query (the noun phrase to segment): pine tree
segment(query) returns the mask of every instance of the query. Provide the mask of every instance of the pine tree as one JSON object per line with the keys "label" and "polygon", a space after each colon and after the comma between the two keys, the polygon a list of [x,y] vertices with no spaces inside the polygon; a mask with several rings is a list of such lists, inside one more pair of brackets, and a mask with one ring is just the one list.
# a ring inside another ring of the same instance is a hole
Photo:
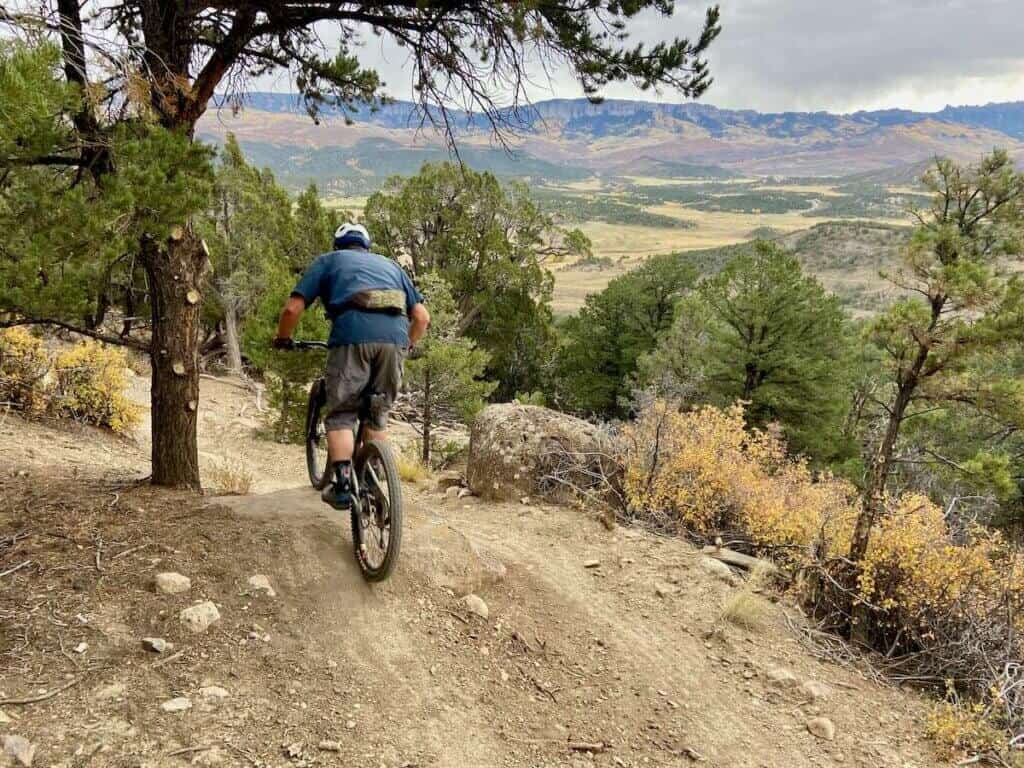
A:
{"label": "pine tree", "polygon": [[421,416],[422,431],[421,456],[424,465],[430,466],[434,425],[443,418],[453,418],[466,424],[482,407],[497,385],[483,379],[488,360],[487,353],[477,348],[475,342],[459,333],[460,316],[450,288],[444,280],[436,274],[428,273],[420,278],[419,287],[431,312],[431,330],[421,342],[416,356],[406,362],[407,389]]}
{"label": "pine tree", "polygon": [[542,365],[552,345],[550,299],[554,281],[547,264],[568,255],[588,252],[589,243],[579,231],[565,232],[531,200],[527,187],[521,184],[502,186],[494,175],[446,164],[425,164],[415,177],[390,179],[381,191],[368,198],[364,217],[372,235],[375,249],[407,264],[415,278],[435,272],[450,286],[459,313],[458,330],[473,339],[489,354],[488,376],[501,382],[498,396],[509,398],[517,391],[537,387]]}
{"label": "pine tree", "polygon": [[275,264],[283,264],[294,237],[291,201],[286,192],[278,186],[269,171],[259,171],[247,164],[234,135],[228,134],[217,170],[210,208],[198,221],[198,230],[209,248],[211,268],[206,284],[219,312],[218,323],[222,322],[228,369],[237,375],[242,372],[240,326],[267,286],[268,270]]}
{"label": "pine tree", "polygon": [[[860,562],[868,550],[872,529],[883,510],[889,480],[899,459],[896,450],[906,421],[955,403],[1000,424],[1019,422],[1020,405],[1024,404],[1024,386],[1011,370],[998,364],[1021,343],[1024,332],[1024,280],[1006,270],[1005,256],[1019,253],[1024,233],[1024,178],[1004,151],[995,151],[976,166],[962,167],[947,159],[938,159],[923,180],[934,196],[929,209],[915,212],[918,225],[897,269],[886,277],[907,295],[870,324],[867,338],[881,351],[889,396],[879,400],[884,411],[884,428],[870,461],[862,512],[858,518],[850,554],[853,561]],[[866,631],[862,620],[854,632]]]}
{"label": "pine tree", "polygon": [[685,257],[673,254],[653,257],[634,270],[611,281],[603,291],[587,297],[584,306],[576,317],[569,319],[562,328],[564,340],[558,356],[556,393],[560,402],[575,411],[603,416],[622,415],[627,404],[631,379],[636,372],[639,359],[654,348],[659,338],[671,327],[679,300],[698,278],[697,269]]}
{"label": "pine tree", "polygon": [[717,274],[708,278],[677,308],[675,325],[641,367],[644,381],[666,389],[690,402],[710,402],[725,408],[737,400],[747,403],[747,418],[755,426],[779,422],[792,449],[821,460],[835,460],[846,446],[837,445],[849,397],[850,335],[836,297],[828,295],[816,279],[803,274],[799,263],[773,243],[757,242],[752,252],[736,256]]}

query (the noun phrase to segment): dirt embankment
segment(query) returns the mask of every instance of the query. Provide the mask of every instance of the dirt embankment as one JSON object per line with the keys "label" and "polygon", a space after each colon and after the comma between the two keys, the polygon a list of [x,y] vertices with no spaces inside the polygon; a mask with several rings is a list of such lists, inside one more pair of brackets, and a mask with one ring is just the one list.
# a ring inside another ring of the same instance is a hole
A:
{"label": "dirt embankment", "polygon": [[[744,629],[722,618],[723,609],[744,587],[706,566],[692,547],[627,529],[607,530],[583,512],[539,504],[501,504],[449,497],[426,482],[408,489],[405,545],[395,577],[380,586],[365,585],[353,562],[347,520],[320,504],[316,493],[303,484],[301,450],[254,441],[244,390],[204,380],[203,451],[223,445],[257,472],[257,495],[220,499],[159,491],[131,481],[145,475],[145,448],[90,431],[26,423],[10,415],[0,427],[0,728],[12,752],[43,766],[172,766],[186,763],[261,766],[687,766],[766,768],[844,765],[924,768],[939,764],[920,735],[925,705],[911,694],[870,684],[854,672],[814,658],[785,619],[794,610],[754,592],[758,620]],[[209,600],[220,618],[198,634],[181,621],[181,611]],[[476,593],[488,607],[484,619],[459,598]],[[174,594],[153,585],[156,574],[169,571],[190,580],[165,580]],[[144,637],[169,643],[159,654],[145,646]]]}

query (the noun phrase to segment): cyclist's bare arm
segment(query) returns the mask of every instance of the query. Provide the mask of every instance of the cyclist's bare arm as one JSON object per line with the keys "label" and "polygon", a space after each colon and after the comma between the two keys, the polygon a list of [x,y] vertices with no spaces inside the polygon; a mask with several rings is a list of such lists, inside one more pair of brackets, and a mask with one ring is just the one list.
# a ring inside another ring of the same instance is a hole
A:
{"label": "cyclist's bare arm", "polygon": [[410,344],[414,345],[425,335],[430,323],[430,315],[427,309],[422,303],[418,303],[411,308],[410,315],[409,336]]}
{"label": "cyclist's bare arm", "polygon": [[276,339],[281,340],[291,339],[293,333],[306,307],[305,301],[301,296],[293,295],[287,300],[280,316]]}

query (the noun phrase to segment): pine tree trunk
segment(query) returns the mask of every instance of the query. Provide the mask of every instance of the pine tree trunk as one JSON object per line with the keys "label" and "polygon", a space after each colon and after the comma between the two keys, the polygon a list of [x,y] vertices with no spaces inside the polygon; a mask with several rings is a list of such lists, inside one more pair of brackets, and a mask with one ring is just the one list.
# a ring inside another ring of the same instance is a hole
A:
{"label": "pine tree trunk", "polygon": [[432,410],[431,395],[431,379],[429,367],[424,370],[424,395],[423,428],[422,459],[424,466],[429,468],[430,464],[430,454]]}
{"label": "pine tree trunk", "polygon": [[[867,554],[873,526],[883,510],[886,488],[892,469],[894,452],[900,428],[916,384],[916,377],[913,384],[904,383],[900,387],[890,412],[886,430],[869,470],[863,505],[857,520],[851,543],[850,560],[858,567],[855,575],[859,575],[859,565]],[[868,605],[859,601],[852,608],[851,640],[864,646],[870,646],[870,618]]]}
{"label": "pine tree trunk", "polygon": [[865,491],[864,502],[861,513],[858,517],[851,544],[850,559],[857,563],[864,558],[869,544],[870,532],[883,506],[886,486],[892,468],[894,449],[909,398],[910,393],[900,389],[888,420],[886,432],[870,465]]}
{"label": "pine tree trunk", "polygon": [[199,395],[199,344],[201,297],[199,289],[208,262],[205,247],[188,226],[175,229],[167,243],[143,242],[143,252],[150,285],[152,312],[152,385],[151,389],[152,421],[152,482],[156,485],[200,489],[197,442],[197,414]]}
{"label": "pine tree trunk", "polygon": [[227,367],[230,373],[240,376],[243,372],[243,368],[238,331],[238,322],[236,308],[228,302],[225,306],[225,342],[227,357]]}

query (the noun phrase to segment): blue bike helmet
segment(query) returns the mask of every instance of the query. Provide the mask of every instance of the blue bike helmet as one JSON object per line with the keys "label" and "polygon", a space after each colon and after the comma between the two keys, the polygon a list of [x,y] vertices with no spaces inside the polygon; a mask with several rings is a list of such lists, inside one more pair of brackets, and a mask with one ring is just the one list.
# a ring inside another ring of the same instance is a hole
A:
{"label": "blue bike helmet", "polygon": [[369,249],[371,244],[369,233],[363,225],[351,223],[344,223],[335,231],[334,238],[334,249],[340,250],[354,246]]}

